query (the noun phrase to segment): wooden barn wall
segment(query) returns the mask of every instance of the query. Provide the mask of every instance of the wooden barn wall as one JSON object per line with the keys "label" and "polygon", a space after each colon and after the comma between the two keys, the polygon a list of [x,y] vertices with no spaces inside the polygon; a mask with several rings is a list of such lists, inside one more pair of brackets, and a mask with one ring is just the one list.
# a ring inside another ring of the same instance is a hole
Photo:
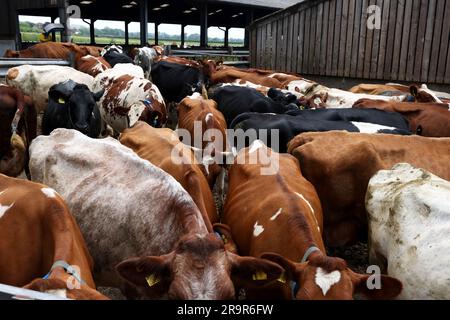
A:
{"label": "wooden barn wall", "polygon": [[[253,67],[310,75],[394,81],[421,82],[441,84],[450,84],[450,0],[309,0],[259,20],[250,26],[251,37],[250,52],[251,63]],[[381,10],[381,29],[370,30],[367,26],[368,17],[367,10],[370,5],[377,5]]]}

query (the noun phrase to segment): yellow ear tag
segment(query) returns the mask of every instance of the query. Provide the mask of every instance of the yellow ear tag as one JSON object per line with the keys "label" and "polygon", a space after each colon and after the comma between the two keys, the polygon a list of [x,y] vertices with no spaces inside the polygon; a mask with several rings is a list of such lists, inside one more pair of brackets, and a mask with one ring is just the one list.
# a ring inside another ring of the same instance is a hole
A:
{"label": "yellow ear tag", "polygon": [[58,103],[61,104],[65,104],[65,100],[63,98],[59,98]]}
{"label": "yellow ear tag", "polygon": [[155,120],[158,120],[159,118],[159,116],[157,116],[156,115]]}
{"label": "yellow ear tag", "polygon": [[221,235],[222,240],[224,244],[227,244],[228,240],[227,239],[224,235]]}
{"label": "yellow ear tag", "polygon": [[257,281],[258,280],[267,280],[267,275],[266,273],[261,271],[257,271],[254,275],[253,273],[253,280]]}
{"label": "yellow ear tag", "polygon": [[286,277],[284,271],[277,280],[279,282],[285,284],[286,282]]}
{"label": "yellow ear tag", "polygon": [[157,277],[153,274],[150,275],[145,278],[150,288],[151,287],[152,287],[161,281],[161,279]]}

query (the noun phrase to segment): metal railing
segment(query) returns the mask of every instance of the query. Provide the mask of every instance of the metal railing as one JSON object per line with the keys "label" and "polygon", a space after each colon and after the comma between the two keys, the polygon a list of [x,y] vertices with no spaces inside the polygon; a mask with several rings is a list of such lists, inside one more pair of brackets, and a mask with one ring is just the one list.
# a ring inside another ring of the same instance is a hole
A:
{"label": "metal railing", "polygon": [[30,58],[0,58],[0,77],[5,77],[9,69],[15,67],[23,65],[48,65],[67,66],[71,66],[70,62],[66,60],[52,59]]}
{"label": "metal railing", "polygon": [[0,284],[0,300],[72,300],[69,299],[50,294],[21,288],[2,284]]}

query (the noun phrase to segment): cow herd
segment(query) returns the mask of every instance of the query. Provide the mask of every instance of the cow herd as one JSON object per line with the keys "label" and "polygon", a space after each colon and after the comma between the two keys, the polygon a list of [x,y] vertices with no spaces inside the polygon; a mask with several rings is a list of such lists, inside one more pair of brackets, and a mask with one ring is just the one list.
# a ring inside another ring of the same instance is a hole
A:
{"label": "cow herd", "polygon": [[[102,48],[49,42],[20,51],[6,51],[8,57],[69,59],[74,67],[22,65],[9,70],[0,92],[0,283],[39,291],[73,299],[108,300],[96,287],[115,287],[128,299],[229,299],[288,299],[307,300],[354,299],[450,299],[450,94],[430,90],[426,85],[359,85],[347,91],[328,87],[293,74],[255,69],[238,69],[213,60],[197,61],[166,55],[161,47],[136,48],[127,53],[121,47],[113,45]],[[353,271],[343,259],[327,255],[327,249],[350,245],[359,241],[368,242],[371,267],[366,275]]]}

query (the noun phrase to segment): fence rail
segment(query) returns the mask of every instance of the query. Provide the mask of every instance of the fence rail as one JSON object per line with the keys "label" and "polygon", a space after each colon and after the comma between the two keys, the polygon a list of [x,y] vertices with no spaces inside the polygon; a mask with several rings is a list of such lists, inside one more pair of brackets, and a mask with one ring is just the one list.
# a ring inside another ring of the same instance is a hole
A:
{"label": "fence rail", "polygon": [[[310,75],[394,81],[423,82],[441,84],[450,84],[450,18],[450,0],[306,0],[294,6],[256,21],[250,27],[250,64],[255,67]],[[380,29],[368,28],[367,22],[374,12],[368,12],[368,8],[374,4],[379,12]]]}
{"label": "fence rail", "polygon": [[50,65],[69,66],[71,65],[69,61],[64,60],[52,59],[46,59],[26,58],[0,58],[0,77],[4,77],[7,75],[8,69],[19,66],[24,65]]}

